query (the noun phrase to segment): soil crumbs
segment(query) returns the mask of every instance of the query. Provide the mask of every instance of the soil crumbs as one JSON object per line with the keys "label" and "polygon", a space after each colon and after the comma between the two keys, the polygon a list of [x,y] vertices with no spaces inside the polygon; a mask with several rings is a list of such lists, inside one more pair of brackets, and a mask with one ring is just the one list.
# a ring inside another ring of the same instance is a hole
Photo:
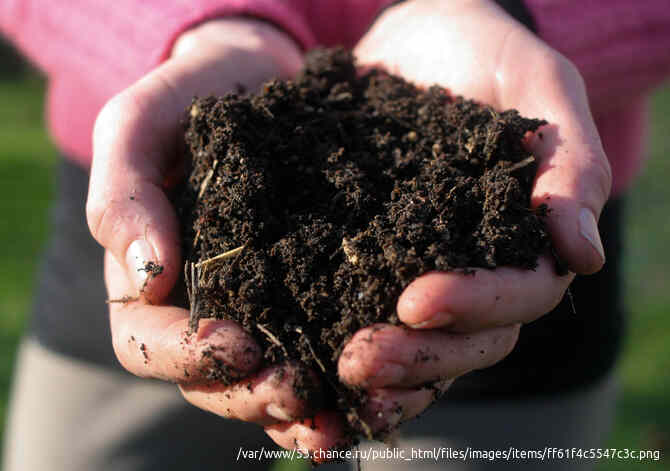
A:
{"label": "soil crumbs", "polygon": [[328,402],[344,412],[357,433],[367,429],[355,412],[366,401],[365,392],[350,389],[338,381],[337,360],[348,339],[361,328],[379,322],[399,323],[394,309],[401,291],[418,276],[429,271],[511,266],[533,269],[550,243],[543,219],[547,207],[530,209],[530,192],[538,165],[522,144],[524,133],[535,130],[544,122],[520,117],[515,110],[500,112],[461,97],[453,97],[438,85],[425,90],[378,69],[358,76],[351,53],[342,49],[316,51],[308,55],[305,68],[295,81],[270,81],[256,94],[195,99],[188,111],[186,140],[192,162],[190,177],[179,199],[193,330],[199,318],[212,317],[236,320],[261,343],[267,363],[284,363],[287,359],[305,367],[293,386],[305,398],[309,393],[308,368],[319,376]]}

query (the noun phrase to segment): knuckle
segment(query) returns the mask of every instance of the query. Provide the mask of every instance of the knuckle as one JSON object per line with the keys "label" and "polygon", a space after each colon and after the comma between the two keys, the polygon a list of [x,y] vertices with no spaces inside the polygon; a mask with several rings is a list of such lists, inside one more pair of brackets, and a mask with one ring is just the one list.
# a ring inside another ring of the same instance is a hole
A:
{"label": "knuckle", "polygon": [[[593,204],[603,205],[609,197],[612,185],[612,171],[608,159],[603,154],[593,159],[590,171],[589,182],[590,186],[595,193],[595,198],[598,200]],[[594,209],[601,209],[600,206]]]}
{"label": "knuckle", "polygon": [[562,76],[579,84],[584,89],[584,82],[583,78],[576,65],[569,59],[563,55],[557,53],[554,67],[558,68]]}
{"label": "knuckle", "polygon": [[112,329],[112,344],[115,355],[121,366],[129,372],[137,376],[143,376],[141,371],[137,370],[130,358],[129,344],[133,343],[133,339],[124,332],[119,332],[119,329]]}
{"label": "knuckle", "polygon": [[377,361],[373,354],[362,354],[360,350],[346,349],[342,354],[339,361],[338,369],[340,377],[343,381],[349,384],[360,384],[364,383],[373,376],[375,371],[381,367],[381,363]]}
{"label": "knuckle", "polygon": [[551,286],[546,288],[546,295],[542,297],[542,299],[532,317],[530,317],[529,321],[533,321],[550,312],[560,303],[563,298],[566,288],[561,282],[551,284]]}
{"label": "knuckle", "polygon": [[558,306],[563,298],[568,285],[562,279],[561,282],[554,284],[551,288],[547,289],[546,294],[535,312],[527,319],[527,323],[536,320],[550,312]]}
{"label": "knuckle", "polygon": [[542,310],[543,312],[537,314],[536,319],[550,312],[558,306],[563,298],[564,294],[565,294],[565,290],[559,290],[561,291],[555,292],[553,296],[548,296],[548,301],[546,305]]}
{"label": "knuckle", "polygon": [[520,325],[515,325],[517,326],[509,327],[502,340],[503,350],[503,354],[501,359],[507,357],[514,349],[518,341],[520,332]]}
{"label": "knuckle", "polygon": [[143,122],[143,117],[149,116],[153,105],[150,98],[147,94],[136,91],[136,85],[131,87],[119,93],[110,99],[103,107],[99,113],[94,124],[93,134],[94,150],[96,143],[102,142],[109,143],[111,139],[116,138],[124,130],[134,130],[140,134],[143,130],[137,129]]}
{"label": "knuckle", "polygon": [[577,91],[586,98],[586,87],[585,82],[577,66],[569,58],[554,50],[548,48],[542,52],[536,61],[537,67],[537,71],[545,83],[554,83],[569,87],[571,89]]}
{"label": "knuckle", "polygon": [[122,117],[125,117],[126,103],[125,92],[121,92],[110,99],[103,107],[99,113],[95,121],[93,131],[93,136],[94,150],[96,144],[106,140],[111,137],[117,132],[118,124]]}
{"label": "knuckle", "polygon": [[212,412],[219,413],[212,410],[207,405],[202,403],[201,398],[199,394],[197,394],[197,390],[192,390],[189,386],[180,384],[177,388],[185,401],[195,407]]}
{"label": "knuckle", "polygon": [[98,136],[103,132],[109,130],[118,120],[122,113],[121,94],[117,94],[108,101],[105,104],[98,114],[94,123],[93,134],[94,142],[96,141]]}
{"label": "knuckle", "polygon": [[517,326],[505,328],[502,332],[493,338],[493,343],[492,354],[489,360],[487,367],[495,364],[507,357],[513,350],[518,340],[520,328]]}
{"label": "knuckle", "polygon": [[108,208],[106,204],[98,200],[89,198],[86,205],[86,216],[89,229],[92,235],[98,242],[102,243],[101,238],[101,223],[105,218]]}
{"label": "knuckle", "polygon": [[554,291],[554,295],[548,308],[546,314],[554,309],[562,302],[571,283],[574,278],[574,274],[569,276],[565,276],[561,278],[561,283],[557,285]]}
{"label": "knuckle", "polygon": [[583,80],[579,71],[575,64],[565,56],[554,50],[552,50],[543,55],[543,59],[541,63],[543,70],[552,77],[572,81],[577,83],[583,85]]}
{"label": "knuckle", "polygon": [[200,45],[199,36],[192,31],[188,31],[183,34],[176,40],[172,50],[172,56],[176,57],[188,54],[197,51],[197,47]]}
{"label": "knuckle", "polygon": [[87,223],[92,236],[103,246],[108,248],[110,239],[118,235],[125,219],[123,211],[120,204],[112,200],[99,200],[95,199],[89,201],[86,206]]}

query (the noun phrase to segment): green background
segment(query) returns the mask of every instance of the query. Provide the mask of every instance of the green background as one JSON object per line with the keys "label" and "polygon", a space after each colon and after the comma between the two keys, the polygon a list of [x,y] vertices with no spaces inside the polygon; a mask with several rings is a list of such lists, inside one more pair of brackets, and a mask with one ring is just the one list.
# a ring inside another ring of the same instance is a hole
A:
{"label": "green background", "polygon": [[[667,247],[670,240],[670,87],[666,86],[652,97],[649,157],[645,170],[630,193],[627,210],[625,272],[625,287],[630,314],[629,335],[619,369],[622,380],[622,392],[618,404],[615,426],[607,445],[611,447],[638,449],[661,449],[666,458],[661,463],[601,462],[599,469],[618,470],[667,470],[670,444],[670,318],[667,314],[670,303],[670,252]],[[53,175],[56,162],[56,152],[45,134],[42,114],[43,98],[43,82],[32,73],[20,73],[0,78],[0,213],[2,217],[0,230],[0,426],[4,421],[15,353],[29,311],[37,261],[48,231],[47,212],[54,189]],[[275,468],[296,469],[283,463]]]}

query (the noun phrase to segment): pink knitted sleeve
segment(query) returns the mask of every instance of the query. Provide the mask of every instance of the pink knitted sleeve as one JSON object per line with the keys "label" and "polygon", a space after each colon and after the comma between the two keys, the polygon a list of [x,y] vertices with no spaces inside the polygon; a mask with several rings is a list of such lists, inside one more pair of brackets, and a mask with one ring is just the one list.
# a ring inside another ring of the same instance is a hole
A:
{"label": "pink knitted sleeve", "polygon": [[[84,165],[89,163],[91,151],[91,131],[98,111],[111,96],[129,85],[166,58],[175,39],[185,30],[208,19],[228,15],[249,15],[268,20],[286,31],[306,50],[316,44],[353,46],[380,10],[393,0],[116,0],[112,2],[24,0],[0,0],[0,30],[46,73],[49,79],[48,120],[52,135],[61,149]],[[608,0],[525,0],[537,23],[540,36],[572,60],[579,68],[585,78],[596,120],[601,125],[601,134],[615,171],[615,184],[618,189],[626,185],[638,164],[643,130],[644,96],[670,74],[670,11],[665,0]],[[616,123],[630,123],[624,133]]]}
{"label": "pink knitted sleeve", "polygon": [[622,0],[525,0],[535,19],[541,37],[573,61],[580,70],[586,81],[592,103],[597,107],[617,105],[647,92],[670,75],[670,3],[666,0],[642,0],[638,1]]}
{"label": "pink knitted sleeve", "polygon": [[117,0],[106,2],[92,2],[88,0],[70,0],[58,2],[43,0],[0,0],[0,29],[31,59],[51,77],[65,77],[75,74],[88,76],[95,83],[111,83],[110,88],[118,89],[132,81],[167,57],[174,41],[183,31],[196,24],[215,17],[246,14],[269,20],[288,32],[305,48],[316,42],[305,18],[298,14],[295,1],[251,0]]}
{"label": "pink knitted sleeve", "polygon": [[287,32],[305,49],[321,44],[341,44],[352,46],[387,0],[116,0],[112,1],[68,0],[58,2],[43,0],[0,0],[0,31],[11,39],[49,78],[47,116],[52,135],[60,149],[84,165],[88,165],[91,153],[91,132],[97,113],[109,98],[135,81],[166,58],[176,38],[186,29],[211,18],[235,15],[247,15],[270,21]]}
{"label": "pink knitted sleeve", "polygon": [[670,76],[670,3],[666,0],[524,0],[535,20],[540,37],[575,63],[585,80],[594,117],[613,170],[613,193],[619,193],[628,186],[640,167],[644,155],[646,102],[649,92]]}
{"label": "pink knitted sleeve", "polygon": [[92,130],[97,114],[108,99],[137,80],[167,57],[175,40],[183,31],[210,18],[235,15],[248,15],[268,20],[286,31],[304,48],[310,47],[317,42],[305,18],[299,12],[300,1],[248,0],[123,0],[106,1],[68,0],[58,2],[43,0],[0,0],[0,31],[10,38],[20,50],[44,72],[49,80],[47,100],[47,119],[52,136],[62,152],[87,167],[90,163]]}

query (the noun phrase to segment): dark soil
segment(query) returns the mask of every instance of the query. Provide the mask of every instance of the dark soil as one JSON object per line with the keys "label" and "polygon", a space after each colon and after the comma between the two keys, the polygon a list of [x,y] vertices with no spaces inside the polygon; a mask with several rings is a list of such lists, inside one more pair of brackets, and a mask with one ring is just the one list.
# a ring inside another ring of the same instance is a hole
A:
{"label": "dark soil", "polygon": [[[351,54],[342,50],[311,53],[303,73],[294,81],[270,81],[258,94],[246,96],[235,94],[194,100],[188,115],[186,137],[193,168],[179,203],[194,329],[200,317],[230,318],[242,324],[262,344],[268,364],[294,360],[316,372],[328,393],[342,411],[350,411],[366,399],[363,393],[349,390],[338,381],[336,363],[346,341],[360,328],[379,322],[398,323],[394,305],[403,289],[418,276],[429,271],[511,266],[534,269],[539,255],[550,246],[543,218],[546,208],[530,209],[530,192],[538,165],[521,144],[525,132],[536,130],[543,122],[522,118],[513,110],[500,112],[465,99],[452,97],[440,86],[422,90],[400,78],[376,69],[358,77]],[[230,251],[228,256],[197,266],[191,265]]]}

